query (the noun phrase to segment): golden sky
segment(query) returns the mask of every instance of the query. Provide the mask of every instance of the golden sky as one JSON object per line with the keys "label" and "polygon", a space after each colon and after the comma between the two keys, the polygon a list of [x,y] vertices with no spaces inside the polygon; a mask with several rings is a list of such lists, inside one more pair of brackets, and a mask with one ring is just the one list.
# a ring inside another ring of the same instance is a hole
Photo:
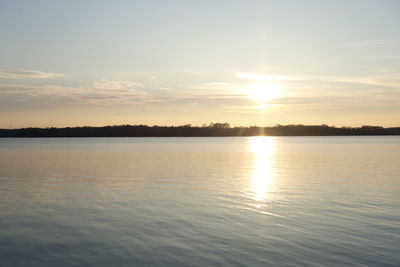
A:
{"label": "golden sky", "polygon": [[173,125],[227,122],[235,126],[290,124],[294,123],[345,126],[373,125],[400,126],[400,2],[395,0],[313,1],[233,1],[118,1],[82,1],[1,1],[0,6],[0,123],[0,128],[126,124]]}

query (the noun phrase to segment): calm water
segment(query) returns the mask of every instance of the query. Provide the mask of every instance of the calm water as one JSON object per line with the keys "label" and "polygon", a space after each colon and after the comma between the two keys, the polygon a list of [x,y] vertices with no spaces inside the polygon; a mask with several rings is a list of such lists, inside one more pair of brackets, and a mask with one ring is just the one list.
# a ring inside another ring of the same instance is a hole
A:
{"label": "calm water", "polygon": [[0,139],[0,266],[259,266],[324,266],[329,265],[400,266],[400,137],[230,137],[226,138],[88,138],[52,139]]}

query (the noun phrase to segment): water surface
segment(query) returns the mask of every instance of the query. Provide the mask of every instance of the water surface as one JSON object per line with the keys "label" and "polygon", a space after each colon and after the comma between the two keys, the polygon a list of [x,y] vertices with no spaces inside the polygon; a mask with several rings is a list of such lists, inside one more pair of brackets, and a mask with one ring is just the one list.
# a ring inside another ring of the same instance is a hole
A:
{"label": "water surface", "polygon": [[267,266],[324,266],[328,265],[379,266],[400,266],[400,136],[387,137],[300,137],[136,138],[84,138],[0,139],[0,266]]}

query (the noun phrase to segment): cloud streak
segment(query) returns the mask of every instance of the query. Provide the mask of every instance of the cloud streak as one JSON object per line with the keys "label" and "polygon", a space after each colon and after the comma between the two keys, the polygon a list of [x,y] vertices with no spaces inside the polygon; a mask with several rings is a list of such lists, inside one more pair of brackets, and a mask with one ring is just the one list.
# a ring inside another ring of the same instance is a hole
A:
{"label": "cloud streak", "polygon": [[269,75],[254,73],[241,73],[237,74],[237,77],[243,79],[247,79],[261,81],[282,81],[295,80],[295,78],[294,77],[286,76],[273,75]]}
{"label": "cloud streak", "polygon": [[17,79],[48,79],[62,77],[65,75],[58,73],[46,72],[30,70],[25,70],[21,69],[17,70],[5,69],[0,69],[0,78]]}
{"label": "cloud streak", "polygon": [[104,78],[99,81],[95,82],[92,84],[94,88],[101,89],[115,90],[132,89],[138,87],[142,87],[142,85],[138,83],[130,81],[111,80],[105,79]]}
{"label": "cloud streak", "polygon": [[335,104],[339,101],[355,104],[361,101],[368,104],[377,102],[382,103],[390,103],[394,100],[400,100],[400,95],[394,93],[393,87],[400,85],[399,76],[394,73],[382,73],[381,75],[360,77],[342,76],[295,75],[291,76],[251,73],[242,73],[239,75],[233,76],[231,80],[225,81],[221,80],[193,85],[174,87],[169,90],[160,90],[147,85],[127,80],[111,80],[103,78],[85,86],[35,85],[7,84],[0,84],[0,95],[7,96],[14,96],[22,101],[41,98],[46,99],[63,99],[67,102],[107,105],[136,103],[134,104],[167,103],[178,103],[198,101],[203,104],[212,103],[217,105],[224,104],[246,105],[252,101],[247,93],[242,90],[243,86],[253,83],[275,82],[282,83],[282,94],[268,102],[272,105],[282,105],[291,106],[299,104],[314,105],[321,103],[326,105]]}
{"label": "cloud streak", "polygon": [[400,73],[387,73],[374,75],[362,76],[334,76],[312,75],[295,75],[291,76],[277,75],[271,75],[256,73],[240,73],[236,76],[241,79],[245,79],[257,81],[261,81],[294,82],[307,82],[330,83],[343,83],[364,85],[368,85],[388,87],[400,87]]}
{"label": "cloud streak", "polygon": [[46,98],[55,98],[64,99],[69,102],[76,102],[96,104],[104,105],[121,104],[119,103],[145,102],[149,96],[146,92],[132,89],[112,90],[105,88],[81,87],[73,87],[54,85],[35,86],[33,85],[5,84],[0,84],[0,95],[13,95],[22,99],[28,100],[35,97]]}

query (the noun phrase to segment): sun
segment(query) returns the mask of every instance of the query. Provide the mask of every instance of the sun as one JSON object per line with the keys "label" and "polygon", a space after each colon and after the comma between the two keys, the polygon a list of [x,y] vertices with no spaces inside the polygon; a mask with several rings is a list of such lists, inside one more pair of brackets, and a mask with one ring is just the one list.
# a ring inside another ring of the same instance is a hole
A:
{"label": "sun", "polygon": [[275,83],[265,82],[258,82],[260,83],[249,84],[251,85],[244,86],[243,90],[246,95],[260,103],[266,103],[271,100],[275,98],[279,95],[280,92],[279,85]]}

